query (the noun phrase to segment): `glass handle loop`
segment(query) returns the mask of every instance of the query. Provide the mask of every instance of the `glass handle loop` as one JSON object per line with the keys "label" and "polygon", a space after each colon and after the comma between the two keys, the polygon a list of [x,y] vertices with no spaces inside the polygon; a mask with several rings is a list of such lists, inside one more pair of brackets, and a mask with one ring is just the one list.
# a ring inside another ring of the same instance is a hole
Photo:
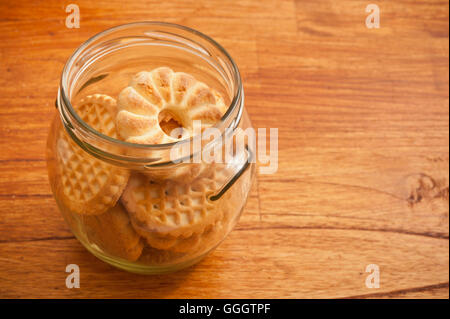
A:
{"label": "glass handle loop", "polygon": [[253,161],[254,155],[252,151],[248,148],[248,145],[245,146],[245,150],[247,153],[247,158],[240,169],[239,170],[216,194],[210,196],[209,199],[211,201],[216,201],[220,199],[226,192],[227,190],[231,188],[234,184],[245,172],[249,167],[251,162]]}

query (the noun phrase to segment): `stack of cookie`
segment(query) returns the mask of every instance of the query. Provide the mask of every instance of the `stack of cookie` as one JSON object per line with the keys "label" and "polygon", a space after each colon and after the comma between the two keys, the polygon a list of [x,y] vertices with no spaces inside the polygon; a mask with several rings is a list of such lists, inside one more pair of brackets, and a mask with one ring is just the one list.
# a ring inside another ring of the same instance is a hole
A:
{"label": "stack of cookie", "polygon": [[[223,199],[213,202],[207,197],[219,190],[230,176],[230,172],[214,164],[205,169],[200,169],[195,165],[191,168],[171,171],[165,174],[144,173],[120,168],[93,157],[81,148],[61,129],[56,138],[56,166],[57,179],[56,196],[67,212],[66,216],[72,228],[79,229],[90,245],[109,256],[129,261],[138,261],[147,265],[170,263],[186,255],[199,254],[213,248],[224,236],[229,229],[231,219],[230,208],[233,193],[228,191]],[[102,134],[131,143],[146,144],[163,144],[191,137],[193,133],[193,121],[200,120],[205,127],[213,125],[219,121],[227,109],[220,94],[188,74],[173,71],[165,66],[149,72],[140,72],[131,79],[129,86],[122,90],[117,99],[101,94],[87,96],[75,106],[78,115],[89,125]],[[181,129],[174,135],[168,132],[177,127]]]}

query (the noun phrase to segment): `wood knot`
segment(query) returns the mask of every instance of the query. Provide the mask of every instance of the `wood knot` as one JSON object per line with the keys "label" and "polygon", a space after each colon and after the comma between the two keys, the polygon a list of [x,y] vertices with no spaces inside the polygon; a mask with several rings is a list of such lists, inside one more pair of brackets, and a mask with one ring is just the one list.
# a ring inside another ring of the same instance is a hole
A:
{"label": "wood knot", "polygon": [[411,206],[413,206],[425,200],[430,200],[438,198],[445,200],[448,202],[449,198],[449,190],[448,183],[442,183],[438,182],[430,176],[422,173],[412,175],[407,178],[407,186],[409,190],[409,195],[407,199]]}

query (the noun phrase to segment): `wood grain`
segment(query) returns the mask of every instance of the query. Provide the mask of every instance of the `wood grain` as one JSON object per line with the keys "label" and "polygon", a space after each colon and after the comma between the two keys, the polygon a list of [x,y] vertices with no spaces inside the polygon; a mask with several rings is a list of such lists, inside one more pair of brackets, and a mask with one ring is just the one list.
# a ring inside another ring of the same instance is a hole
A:
{"label": "wood grain", "polygon": [[[449,68],[448,1],[373,1],[381,7],[381,29],[367,29],[365,25],[367,1],[357,0],[333,0],[195,1],[84,1],[77,1],[81,12],[81,29],[68,29],[64,26],[66,1],[0,1],[0,271],[0,297],[141,298],[449,298]],[[91,256],[72,235],[58,211],[47,181],[44,151],[60,74],[66,60],[77,46],[94,34],[111,26],[138,20],[160,20],[187,25],[211,35],[227,49],[240,67],[246,91],[246,105],[255,127],[277,127],[279,131],[279,169],[275,175],[259,175],[244,213],[237,227],[219,248],[199,264],[185,271],[163,276],[138,276],[117,270]],[[65,266],[70,263],[79,264],[81,271],[81,288],[70,290],[65,287]],[[365,286],[366,266],[374,263],[380,266],[380,289],[370,289]]]}

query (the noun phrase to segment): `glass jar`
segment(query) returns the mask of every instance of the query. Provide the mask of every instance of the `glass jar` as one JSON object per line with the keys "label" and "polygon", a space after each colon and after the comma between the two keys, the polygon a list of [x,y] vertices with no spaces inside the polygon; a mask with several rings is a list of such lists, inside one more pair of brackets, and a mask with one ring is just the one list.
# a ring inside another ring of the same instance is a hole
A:
{"label": "glass jar", "polygon": [[[216,42],[200,32],[178,25],[155,22],[143,22],[118,26],[95,35],[76,50],[64,67],[56,102],[57,111],[53,120],[47,143],[47,163],[49,178],[53,193],[60,210],[75,236],[94,255],[113,266],[136,273],[151,274],[175,271],[196,263],[215,248],[235,226],[244,207],[255,175],[254,145],[244,131],[252,126],[244,106],[244,93],[238,68],[227,52]],[[206,139],[200,134],[176,143],[153,145],[132,144],[103,134],[84,121],[74,106],[84,97],[94,94],[103,94],[116,98],[134,74],[143,70],[151,70],[164,65],[178,71],[188,73],[218,91],[229,106],[223,117],[214,127],[220,134]],[[202,145],[202,151],[221,150],[230,154],[227,161],[221,161],[219,157],[212,161],[195,161],[201,153],[192,145]],[[236,136],[242,136],[245,148],[236,147]]]}

